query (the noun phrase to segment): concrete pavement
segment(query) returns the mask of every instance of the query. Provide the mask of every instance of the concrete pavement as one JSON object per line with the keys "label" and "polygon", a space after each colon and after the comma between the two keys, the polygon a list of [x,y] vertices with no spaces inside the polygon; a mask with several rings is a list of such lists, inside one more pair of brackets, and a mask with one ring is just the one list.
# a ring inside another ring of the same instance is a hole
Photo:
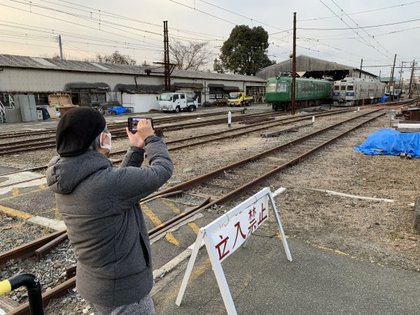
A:
{"label": "concrete pavement", "polygon": [[[268,236],[273,234],[266,230],[262,232],[256,231],[261,236],[252,236],[246,248],[241,248],[223,262],[223,267],[238,314],[414,314],[420,314],[420,273],[387,267],[362,261],[330,250],[316,247],[297,239],[289,239],[289,245],[294,262],[287,261],[280,238]],[[186,262],[173,275],[168,275],[156,284],[153,296],[157,313],[162,315],[185,314],[226,314],[225,308],[204,246],[200,252],[180,307],[174,304],[185,270]]]}

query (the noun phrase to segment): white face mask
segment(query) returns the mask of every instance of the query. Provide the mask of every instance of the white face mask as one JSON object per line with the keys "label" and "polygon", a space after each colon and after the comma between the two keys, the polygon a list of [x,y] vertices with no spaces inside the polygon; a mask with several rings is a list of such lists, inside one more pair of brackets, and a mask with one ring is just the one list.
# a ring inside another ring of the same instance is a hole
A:
{"label": "white face mask", "polygon": [[110,132],[102,132],[100,138],[100,148],[107,149],[110,151],[111,151],[112,147],[111,134]]}

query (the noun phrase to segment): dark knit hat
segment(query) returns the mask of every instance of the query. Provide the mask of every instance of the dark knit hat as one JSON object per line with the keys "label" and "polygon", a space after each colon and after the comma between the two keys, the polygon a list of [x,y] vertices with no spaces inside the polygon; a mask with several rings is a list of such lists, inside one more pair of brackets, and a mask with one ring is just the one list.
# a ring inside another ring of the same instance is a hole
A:
{"label": "dark knit hat", "polygon": [[106,127],[106,122],[103,116],[97,111],[91,108],[85,107],[80,107],[69,110],[62,116],[58,124],[56,134],[56,146],[58,154],[64,157],[77,156],[87,151],[94,140]]}

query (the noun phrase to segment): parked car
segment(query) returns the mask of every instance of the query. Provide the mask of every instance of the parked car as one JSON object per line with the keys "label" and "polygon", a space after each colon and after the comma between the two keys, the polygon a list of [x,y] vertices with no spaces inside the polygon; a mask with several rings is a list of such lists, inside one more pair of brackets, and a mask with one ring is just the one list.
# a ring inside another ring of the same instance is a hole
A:
{"label": "parked car", "polygon": [[109,110],[110,108],[117,107],[121,107],[122,105],[120,102],[116,101],[109,101],[105,102],[94,102],[91,104],[92,108],[96,109],[97,110],[102,114],[104,115],[109,114],[115,114],[116,112],[112,110],[110,112]]}

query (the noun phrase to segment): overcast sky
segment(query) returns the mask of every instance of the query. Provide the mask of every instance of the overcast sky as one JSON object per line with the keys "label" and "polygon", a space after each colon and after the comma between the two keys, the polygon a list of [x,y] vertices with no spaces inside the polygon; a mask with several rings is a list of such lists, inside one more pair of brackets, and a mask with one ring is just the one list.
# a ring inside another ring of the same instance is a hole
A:
{"label": "overcast sky", "polygon": [[[377,75],[389,76],[395,53],[397,56],[395,77],[399,78],[401,62],[406,66],[411,66],[413,59],[420,60],[420,1],[401,0],[296,0],[292,1],[272,0],[136,0],[102,1],[62,0],[0,0],[0,53],[32,56],[51,57],[59,54],[58,33],[62,38],[65,59],[94,59],[97,54],[109,54],[116,50],[135,59],[137,63],[161,61],[163,57],[163,21],[168,20],[170,40],[208,42],[208,48],[213,54],[212,59],[218,56],[221,47],[235,25],[262,26],[269,34],[269,58],[278,62],[288,59],[292,49],[293,12],[297,13],[297,56],[302,54],[358,68],[363,57],[363,69]],[[403,70],[403,77],[408,78],[411,70],[407,68]],[[213,60],[206,68],[212,69]]]}

